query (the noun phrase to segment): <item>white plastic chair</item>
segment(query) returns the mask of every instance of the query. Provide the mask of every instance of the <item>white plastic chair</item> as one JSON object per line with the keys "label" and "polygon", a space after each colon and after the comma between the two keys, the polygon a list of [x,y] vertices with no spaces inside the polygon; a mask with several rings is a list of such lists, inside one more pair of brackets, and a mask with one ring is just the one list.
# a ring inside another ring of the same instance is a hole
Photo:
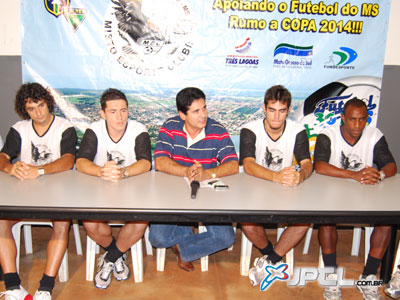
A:
{"label": "white plastic chair", "polygon": [[[141,239],[131,247],[132,267],[133,267],[134,281],[137,283],[143,281],[143,260],[142,239]],[[93,281],[94,277],[95,261],[95,257],[96,253],[99,253],[99,245],[97,244],[87,235],[86,265],[86,281]],[[148,238],[149,232],[149,228],[147,227],[144,235],[146,247],[147,255],[153,255],[152,247],[150,243]],[[123,223],[109,223],[110,226],[123,226]]]}
{"label": "white plastic chair", "polygon": [[[243,276],[248,276],[251,261],[252,245],[253,245],[247,238],[243,231],[242,232],[241,248],[240,265],[240,274]],[[294,263],[294,249],[291,249],[286,255],[286,262],[289,266],[288,271],[289,275],[293,275]],[[281,235],[285,229],[287,227],[278,226],[277,231],[277,241],[279,241]],[[311,227],[308,231],[313,231]]]}
{"label": "white plastic chair", "polygon": [[[17,272],[19,272],[20,250],[21,230],[24,226],[24,233],[26,252],[28,253],[32,253],[32,244],[31,225],[38,225],[54,227],[53,226],[52,222],[48,221],[21,221],[17,223],[12,227],[12,234],[13,234],[17,250],[16,262]],[[68,248],[65,253],[61,264],[58,273],[60,282],[64,282],[68,281],[69,277],[68,258]],[[80,237],[79,240],[80,242]]]}
{"label": "white plastic chair", "polygon": [[[361,227],[359,226],[355,226],[353,230],[353,237],[351,255],[354,256],[358,256],[359,252],[359,249],[361,241]],[[368,258],[370,247],[370,238],[374,229],[374,227],[366,226],[365,228],[364,249],[365,247],[364,256],[364,262],[365,264]],[[322,251],[320,246],[319,257],[319,265],[318,263],[319,268],[323,268],[324,264],[322,256]]]}
{"label": "white plastic chair", "polygon": [[[166,248],[157,248],[157,271],[159,271],[163,272],[165,267],[165,262]],[[200,259],[201,263],[201,271],[204,272],[208,271],[208,256],[205,256]],[[207,231],[206,226],[202,225],[202,223],[199,223],[198,228],[199,233],[205,232]],[[233,244],[231,247],[226,250],[231,251],[233,250]],[[236,226],[237,225],[233,226],[234,232],[236,232]]]}

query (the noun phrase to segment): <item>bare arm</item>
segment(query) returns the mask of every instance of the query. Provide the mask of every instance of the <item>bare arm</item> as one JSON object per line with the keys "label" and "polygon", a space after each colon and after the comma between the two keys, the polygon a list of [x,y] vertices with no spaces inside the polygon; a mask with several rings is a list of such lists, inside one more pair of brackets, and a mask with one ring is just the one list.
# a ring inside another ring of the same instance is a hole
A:
{"label": "bare arm", "polygon": [[352,179],[364,184],[375,184],[379,182],[380,176],[379,171],[375,168],[367,166],[359,171],[354,171],[342,169],[323,161],[315,162],[315,169],[317,173],[324,175],[342,178],[347,178]]}
{"label": "bare arm", "polygon": [[[101,177],[102,179],[115,182],[124,178],[124,169],[117,165],[116,161],[110,161],[106,163],[103,167],[98,166],[93,162],[85,158],[78,158],[76,164],[77,170],[83,173],[94,176]],[[146,159],[142,159],[126,167],[128,177],[138,175],[143,173],[149,171],[151,167],[151,163]]]}
{"label": "bare arm", "polygon": [[[10,157],[4,153],[0,153],[0,170],[12,176],[14,176],[21,180],[28,179],[33,179],[39,177],[38,166],[30,165],[18,160],[15,164],[10,164]],[[52,174],[65,171],[73,168],[75,157],[74,155],[67,153],[56,160],[48,164],[43,165],[39,166],[44,169],[45,174]]]}
{"label": "bare arm", "polygon": [[293,166],[284,168],[279,172],[271,171],[256,163],[255,158],[253,157],[247,157],[243,159],[243,166],[246,173],[253,176],[267,180],[280,183],[285,186],[295,186],[302,182],[311,175],[312,171],[312,164],[310,159],[305,159],[300,162],[301,169],[298,173]]}

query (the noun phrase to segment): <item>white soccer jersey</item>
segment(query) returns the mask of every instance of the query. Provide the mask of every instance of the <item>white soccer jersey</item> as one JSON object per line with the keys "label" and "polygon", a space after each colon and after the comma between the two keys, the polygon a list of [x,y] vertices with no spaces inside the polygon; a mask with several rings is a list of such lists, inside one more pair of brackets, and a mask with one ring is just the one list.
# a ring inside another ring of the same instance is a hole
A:
{"label": "white soccer jersey", "polygon": [[354,146],[348,144],[342,136],[340,129],[340,126],[332,126],[321,131],[321,134],[325,134],[331,141],[331,153],[329,163],[339,168],[348,170],[357,171],[364,169],[366,165],[371,166],[373,165],[373,155],[375,144],[380,140],[383,135],[381,131],[375,127],[371,126],[366,126],[360,138]]}
{"label": "white soccer jersey", "polygon": [[247,124],[243,127],[252,131],[256,136],[256,149],[255,151],[256,163],[261,165],[266,168],[273,171],[279,172],[282,168],[287,167],[292,165],[293,160],[296,137],[298,133],[305,129],[302,125],[290,120],[286,120],[286,125],[283,134],[276,141],[272,140],[265,130],[264,123],[264,119],[261,119],[254,121]]}
{"label": "white soccer jersey", "polygon": [[67,120],[55,115],[53,121],[49,128],[43,136],[39,136],[34,129],[33,126],[32,120],[24,120],[18,122],[12,126],[19,134],[21,138],[21,143],[20,160],[28,164],[39,166],[50,163],[61,157],[61,142],[63,133],[69,128],[74,126]]}
{"label": "white soccer jersey", "polygon": [[128,124],[123,136],[118,142],[114,142],[110,137],[107,130],[105,120],[99,120],[99,121],[92,123],[89,128],[97,135],[97,151],[94,159],[94,163],[99,166],[103,166],[108,161],[114,160],[121,166],[129,166],[137,161],[135,151],[135,143],[136,137],[142,133],[147,131],[146,127],[142,124],[133,120],[128,120]]}

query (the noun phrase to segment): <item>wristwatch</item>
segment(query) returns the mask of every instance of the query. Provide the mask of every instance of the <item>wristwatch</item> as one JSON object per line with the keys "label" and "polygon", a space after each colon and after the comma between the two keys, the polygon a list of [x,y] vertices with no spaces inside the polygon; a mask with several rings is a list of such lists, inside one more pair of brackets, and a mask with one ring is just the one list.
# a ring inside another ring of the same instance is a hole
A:
{"label": "wristwatch", "polygon": [[123,167],[123,178],[125,179],[129,177],[129,174],[126,168],[127,167]]}
{"label": "wristwatch", "polygon": [[215,179],[216,178],[216,174],[213,170],[211,175],[212,179]]}
{"label": "wristwatch", "polygon": [[382,170],[378,173],[380,173],[380,181],[383,181],[384,180],[386,176],[384,171]]}
{"label": "wristwatch", "polygon": [[40,167],[39,166],[38,171],[39,176],[41,176],[45,174],[45,172],[44,168]]}

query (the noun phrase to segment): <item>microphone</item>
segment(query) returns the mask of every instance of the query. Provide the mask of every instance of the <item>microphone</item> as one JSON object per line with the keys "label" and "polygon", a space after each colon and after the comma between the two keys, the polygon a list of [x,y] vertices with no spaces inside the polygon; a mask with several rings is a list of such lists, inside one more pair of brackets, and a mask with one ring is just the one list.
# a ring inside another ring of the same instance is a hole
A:
{"label": "microphone", "polygon": [[194,199],[196,198],[198,190],[200,187],[200,183],[197,181],[192,181],[190,185],[191,187],[191,198]]}

